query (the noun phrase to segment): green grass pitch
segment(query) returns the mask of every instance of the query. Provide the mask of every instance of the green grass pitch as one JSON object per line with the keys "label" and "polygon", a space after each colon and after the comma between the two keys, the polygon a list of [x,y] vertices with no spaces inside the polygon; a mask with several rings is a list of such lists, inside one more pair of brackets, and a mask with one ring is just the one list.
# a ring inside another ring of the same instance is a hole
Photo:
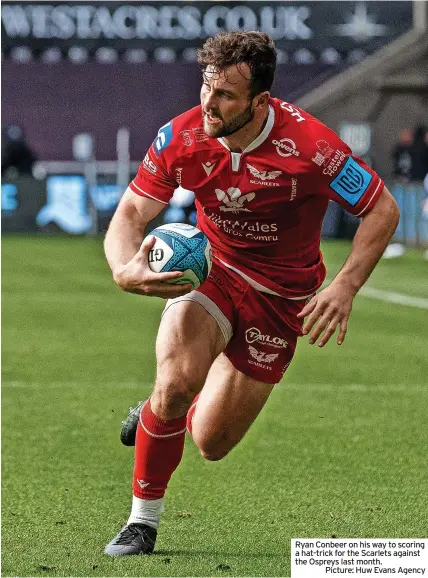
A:
{"label": "green grass pitch", "polygon": [[[103,556],[103,548],[127,519],[131,495],[132,449],[119,445],[119,425],[129,406],[148,395],[154,376],[154,341],[163,301],[121,293],[114,285],[103,257],[101,239],[85,239],[4,236],[3,240],[2,531],[2,576],[289,576],[290,537],[427,537],[428,357],[428,311],[357,296],[347,338],[342,348],[331,342],[322,350],[301,339],[294,362],[244,441],[223,462],[211,463],[204,461],[188,438],[184,459],[171,481],[154,556],[113,559]],[[409,251],[403,259],[382,261],[368,284],[373,287],[428,298],[427,263],[419,252]],[[322,245],[331,278],[338,269],[350,247],[346,242],[332,242]]]}

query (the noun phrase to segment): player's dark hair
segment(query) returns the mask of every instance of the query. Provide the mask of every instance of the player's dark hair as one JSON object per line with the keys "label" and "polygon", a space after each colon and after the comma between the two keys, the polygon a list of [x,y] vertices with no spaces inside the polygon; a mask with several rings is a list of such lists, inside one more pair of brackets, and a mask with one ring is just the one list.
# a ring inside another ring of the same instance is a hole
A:
{"label": "player's dark hair", "polygon": [[238,66],[242,63],[247,63],[251,72],[250,87],[250,94],[251,98],[264,91],[269,91],[274,79],[277,57],[274,42],[267,34],[256,31],[237,31],[219,34],[206,40],[201,49],[198,50],[198,62],[204,71],[210,64],[217,71],[222,71],[233,64]]}

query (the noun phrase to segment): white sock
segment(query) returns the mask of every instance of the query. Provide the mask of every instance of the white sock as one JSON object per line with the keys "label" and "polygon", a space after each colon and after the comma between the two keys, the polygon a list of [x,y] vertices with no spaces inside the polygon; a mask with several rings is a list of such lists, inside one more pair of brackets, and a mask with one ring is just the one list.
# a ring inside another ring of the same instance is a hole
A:
{"label": "white sock", "polygon": [[146,524],[156,529],[159,527],[160,515],[164,510],[163,503],[163,498],[154,500],[144,500],[133,495],[131,512],[127,524],[128,525],[132,523],[141,524]]}

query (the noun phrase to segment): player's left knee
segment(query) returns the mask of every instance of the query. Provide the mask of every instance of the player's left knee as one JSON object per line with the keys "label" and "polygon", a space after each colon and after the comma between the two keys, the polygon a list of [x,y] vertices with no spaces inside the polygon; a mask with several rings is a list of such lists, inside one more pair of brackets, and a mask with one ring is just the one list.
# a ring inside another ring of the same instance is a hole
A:
{"label": "player's left knee", "polygon": [[224,458],[232,448],[233,444],[229,443],[227,436],[218,433],[216,436],[198,437],[192,436],[203,458],[209,461],[218,461]]}
{"label": "player's left knee", "polygon": [[229,450],[218,450],[206,451],[202,449],[200,449],[200,453],[204,459],[208,460],[209,461],[218,461],[224,458],[229,452]]}

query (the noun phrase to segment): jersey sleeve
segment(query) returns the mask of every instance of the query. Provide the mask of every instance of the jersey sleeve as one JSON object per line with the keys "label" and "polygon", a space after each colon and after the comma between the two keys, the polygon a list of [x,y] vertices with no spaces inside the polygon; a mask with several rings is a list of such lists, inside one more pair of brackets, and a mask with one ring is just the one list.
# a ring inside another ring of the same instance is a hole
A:
{"label": "jersey sleeve", "polygon": [[316,128],[315,138],[310,139],[310,160],[314,186],[316,194],[322,194],[341,205],[348,212],[356,216],[361,217],[372,209],[383,190],[384,184],[381,178],[360,158],[352,154],[351,149],[338,136],[334,131],[320,123]]}
{"label": "jersey sleeve", "polygon": [[145,196],[166,204],[168,204],[175,190],[179,185],[169,172],[165,155],[165,151],[171,144],[173,137],[172,121],[160,129],[157,136],[139,167],[138,173],[129,185],[132,191],[141,196]]}

